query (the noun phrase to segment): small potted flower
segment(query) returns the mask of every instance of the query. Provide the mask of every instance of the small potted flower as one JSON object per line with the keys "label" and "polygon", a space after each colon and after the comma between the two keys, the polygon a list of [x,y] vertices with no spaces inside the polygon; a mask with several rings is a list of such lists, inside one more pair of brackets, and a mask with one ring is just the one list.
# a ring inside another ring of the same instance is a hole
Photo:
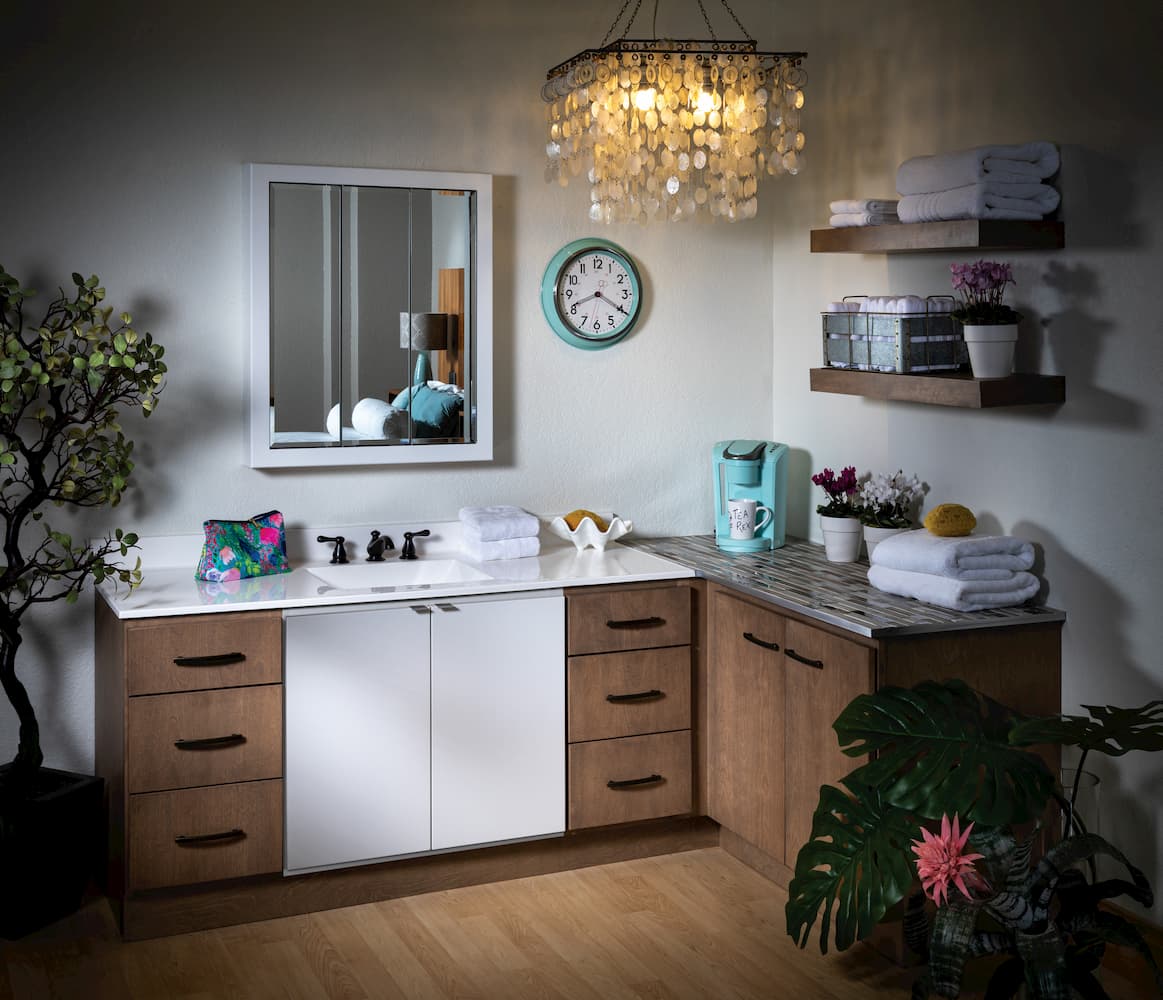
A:
{"label": "small potted flower", "polygon": [[976,262],[950,265],[953,289],[961,295],[961,304],[953,311],[953,317],[961,322],[974,376],[978,378],[1004,377],[1012,373],[1020,314],[1002,302],[1007,285],[1015,284],[1010,264],[980,260]]}
{"label": "small potted flower", "polygon": [[862,536],[862,526],[859,518],[860,508],[856,499],[858,488],[855,466],[844,467],[838,477],[830,467],[811,477],[813,483],[823,489],[828,499],[826,503],[817,505],[817,512],[820,516],[827,560],[839,562],[852,562],[858,558]]}
{"label": "small potted flower", "polygon": [[861,487],[859,517],[864,528],[863,534],[870,562],[875,547],[888,536],[912,529],[913,522],[912,517],[915,507],[923,497],[925,491],[923,486],[915,475],[906,478],[901,469],[895,475],[875,474]]}

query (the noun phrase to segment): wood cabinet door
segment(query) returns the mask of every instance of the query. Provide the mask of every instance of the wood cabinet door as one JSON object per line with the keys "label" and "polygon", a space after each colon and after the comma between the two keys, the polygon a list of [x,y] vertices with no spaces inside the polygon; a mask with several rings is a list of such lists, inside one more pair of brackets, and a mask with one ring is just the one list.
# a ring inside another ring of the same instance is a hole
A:
{"label": "wood cabinet door", "polygon": [[564,832],[565,828],[565,598],[558,593],[535,592],[524,597],[452,599],[432,604],[432,848],[436,850]]}
{"label": "wood cabinet door", "polygon": [[784,860],[785,826],[784,805],[785,795],[784,729],[785,719],[784,673],[787,669],[783,653],[785,624],[784,616],[739,599],[716,587],[711,590],[708,683],[708,815],[777,860]]}
{"label": "wood cabinet door", "polygon": [[810,838],[812,818],[822,784],[834,784],[866,758],[851,758],[842,753],[832,724],[853,698],[873,690],[875,656],[872,649],[791,619],[786,624],[784,656],[786,711],[786,800],[784,864],[794,868],[797,852]]}
{"label": "wood cabinet door", "polygon": [[285,623],[286,867],[289,871],[320,868],[430,850],[430,773],[429,608],[396,607],[351,610],[288,612]]}

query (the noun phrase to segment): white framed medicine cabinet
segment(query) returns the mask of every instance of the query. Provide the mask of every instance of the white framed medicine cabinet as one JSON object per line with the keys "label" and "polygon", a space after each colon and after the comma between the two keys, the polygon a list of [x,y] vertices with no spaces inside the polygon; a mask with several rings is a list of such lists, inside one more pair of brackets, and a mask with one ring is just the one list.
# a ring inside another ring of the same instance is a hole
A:
{"label": "white framed medicine cabinet", "polygon": [[251,468],[292,468],[484,461],[492,460],[493,349],[492,177],[484,174],[306,166],[252,163],[247,166],[250,254],[247,449]]}

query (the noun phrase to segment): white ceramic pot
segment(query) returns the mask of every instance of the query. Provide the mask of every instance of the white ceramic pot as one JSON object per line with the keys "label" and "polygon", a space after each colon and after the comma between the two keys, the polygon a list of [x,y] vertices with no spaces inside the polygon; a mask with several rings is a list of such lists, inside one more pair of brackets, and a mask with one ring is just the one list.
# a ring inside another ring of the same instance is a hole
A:
{"label": "white ceramic pot", "polygon": [[826,557],[828,561],[843,562],[854,562],[859,558],[863,527],[857,517],[830,517],[821,515],[820,520],[824,541]]}
{"label": "white ceramic pot", "polygon": [[996,378],[1005,377],[1013,373],[1015,348],[1018,334],[1018,324],[990,325],[979,325],[965,324],[962,328],[970,359],[973,374],[975,378]]}
{"label": "white ceramic pot", "polygon": [[863,534],[867,555],[871,563],[873,551],[878,544],[887,538],[912,530],[907,527],[897,528],[863,525]]}

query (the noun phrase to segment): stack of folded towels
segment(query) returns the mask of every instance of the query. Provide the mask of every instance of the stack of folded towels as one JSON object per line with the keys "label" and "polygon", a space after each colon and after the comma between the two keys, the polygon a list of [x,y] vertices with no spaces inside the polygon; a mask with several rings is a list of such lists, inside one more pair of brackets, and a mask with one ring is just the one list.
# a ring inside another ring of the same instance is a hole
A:
{"label": "stack of folded towels", "polygon": [[897,191],[902,196],[897,207],[899,222],[906,223],[961,219],[1038,220],[1056,209],[1060,198],[1058,191],[1042,181],[1056,173],[1060,162],[1058,149],[1051,142],[1039,141],[1016,145],[991,145],[935,155],[915,157],[901,164],[897,173]]}
{"label": "stack of folded towels", "polygon": [[829,225],[834,228],[868,226],[898,223],[897,201],[886,199],[849,199],[829,202],[831,215]]}
{"label": "stack of folded towels", "polygon": [[956,308],[956,301],[950,296],[933,296],[926,298],[914,295],[874,297],[867,296],[830,303],[825,313],[885,313],[907,315],[934,313],[943,314],[951,312]]}
{"label": "stack of folded towels", "polygon": [[1029,570],[1034,564],[1034,551],[1030,542],[1010,536],[975,536],[941,537],[924,530],[914,530],[887,538],[875,547],[868,575],[869,582],[879,590],[959,611],[975,611],[1021,604],[1038,594],[1040,582]]}
{"label": "stack of folded towels", "polygon": [[475,561],[482,562],[491,560],[524,558],[538,555],[540,522],[537,517],[518,507],[509,505],[466,507],[459,511],[463,551]]}

